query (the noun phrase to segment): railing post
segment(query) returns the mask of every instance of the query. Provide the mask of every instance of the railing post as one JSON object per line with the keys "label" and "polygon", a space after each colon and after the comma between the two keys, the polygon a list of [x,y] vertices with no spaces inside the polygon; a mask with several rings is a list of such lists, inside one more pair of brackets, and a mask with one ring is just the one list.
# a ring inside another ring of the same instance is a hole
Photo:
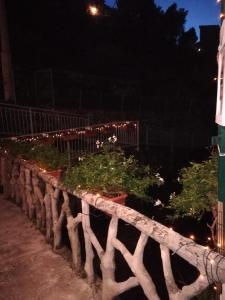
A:
{"label": "railing post", "polygon": [[87,117],[87,125],[84,126],[90,126],[91,124],[91,114],[88,114]]}
{"label": "railing post", "polygon": [[140,149],[140,123],[138,120],[136,124],[137,124],[137,126],[136,130],[137,130],[136,136],[137,142],[136,140],[137,146],[137,151],[141,150]]}
{"label": "railing post", "polygon": [[4,190],[4,188],[5,180],[4,182],[5,176],[5,165],[4,158],[2,155],[0,158],[0,183],[2,191],[3,194]]}
{"label": "railing post", "polygon": [[68,168],[72,167],[71,166],[71,156],[70,147],[70,143],[71,142],[67,141],[67,150],[68,164]]}
{"label": "railing post", "polygon": [[3,195],[5,198],[5,199],[9,198],[10,194],[10,180],[9,171],[9,159],[5,156],[1,156],[1,183],[3,190]]}
{"label": "railing post", "polygon": [[29,113],[30,125],[30,129],[32,136],[34,133],[33,124],[32,111],[31,107],[29,109]]}
{"label": "railing post", "polygon": [[225,300],[225,284],[223,284],[222,287],[222,294],[220,296],[220,300]]}

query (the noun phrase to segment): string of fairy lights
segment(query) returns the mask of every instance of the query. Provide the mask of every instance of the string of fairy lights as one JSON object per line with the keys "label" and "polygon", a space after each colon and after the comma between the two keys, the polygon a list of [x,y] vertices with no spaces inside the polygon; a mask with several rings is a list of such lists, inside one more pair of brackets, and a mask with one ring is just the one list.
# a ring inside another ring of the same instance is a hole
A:
{"label": "string of fairy lights", "polygon": [[[200,242],[200,244],[204,243],[205,244],[204,248],[205,250],[203,260],[205,271],[204,275],[200,273],[199,276],[200,279],[203,280],[207,279],[210,285],[213,284],[212,288],[215,292],[220,294],[220,287],[219,289],[220,282],[218,274],[218,270],[220,262],[225,259],[225,257],[222,253],[222,259],[220,255],[220,258],[218,262],[214,261],[217,259],[217,255],[214,259],[209,258],[210,254],[213,252],[218,250],[218,249],[222,250],[223,253],[225,253],[225,249],[221,249],[221,244],[217,243],[216,245],[212,247],[206,244],[212,243],[213,242],[211,237],[209,236],[203,241],[198,239],[194,234],[190,234],[188,237],[190,240],[190,242],[181,245],[177,250],[172,253],[172,255],[176,254],[180,249],[182,247],[187,246],[193,244],[194,246],[195,242]],[[216,268],[215,274],[213,274],[212,267],[216,262]],[[169,230],[173,231],[174,229],[173,227],[169,227]],[[208,269],[212,269],[209,272]],[[218,256],[219,258],[219,253]]]}
{"label": "string of fairy lights", "polygon": [[105,123],[107,124],[89,126],[81,128],[73,128],[59,131],[43,133],[36,134],[23,136],[11,137],[11,141],[12,140],[16,142],[34,142],[43,141],[51,139],[59,139],[66,140],[70,138],[72,139],[81,138],[86,138],[91,136],[95,137],[101,134],[107,133],[111,131],[122,130],[128,130],[137,129],[137,122],[131,121],[125,121],[127,122],[123,122]]}

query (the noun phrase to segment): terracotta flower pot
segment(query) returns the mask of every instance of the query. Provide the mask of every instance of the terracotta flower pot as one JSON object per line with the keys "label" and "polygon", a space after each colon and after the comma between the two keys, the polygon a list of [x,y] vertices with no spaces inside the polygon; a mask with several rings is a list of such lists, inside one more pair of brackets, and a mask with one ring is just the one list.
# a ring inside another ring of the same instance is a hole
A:
{"label": "terracotta flower pot", "polygon": [[114,128],[105,128],[103,131],[103,133],[107,134],[111,134],[111,135],[115,134],[116,136],[116,132]]}
{"label": "terracotta flower pot", "polygon": [[83,136],[91,138],[93,137],[96,137],[97,135],[96,131],[92,130],[86,130],[85,135]]}
{"label": "terracotta flower pot", "polygon": [[117,196],[113,197],[112,198],[107,196],[108,197],[104,196],[104,197],[106,200],[111,201],[117,203],[121,205],[124,205],[125,207],[125,202],[128,195],[124,193]]}
{"label": "terracotta flower pot", "polygon": [[49,175],[54,177],[59,180],[60,179],[62,174],[62,170],[60,169],[56,170],[50,171],[45,172]]}
{"label": "terracotta flower pot", "polygon": [[76,134],[68,134],[63,136],[62,138],[64,141],[68,141],[78,139],[79,137],[79,135],[75,133]]}
{"label": "terracotta flower pot", "polygon": [[220,283],[215,283],[214,289],[217,295],[220,295],[222,292],[222,284]]}
{"label": "terracotta flower pot", "polygon": [[39,139],[36,143],[41,145],[42,144],[47,144],[51,145],[54,144],[54,139],[51,135],[50,137],[46,138],[48,137],[43,138],[45,137]]}

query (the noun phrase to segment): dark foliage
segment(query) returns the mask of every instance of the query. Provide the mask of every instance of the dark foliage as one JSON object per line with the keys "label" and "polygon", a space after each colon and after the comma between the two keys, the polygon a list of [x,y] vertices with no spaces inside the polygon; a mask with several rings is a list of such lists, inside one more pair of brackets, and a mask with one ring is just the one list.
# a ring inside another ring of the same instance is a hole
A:
{"label": "dark foliage", "polygon": [[[100,83],[101,91],[95,96],[93,91],[99,88],[97,83],[91,84],[89,78],[78,83],[77,79],[63,77],[58,84],[58,75],[54,75],[55,93],[58,103],[65,105],[65,99],[79,98],[74,91],[74,86],[79,84],[79,89],[92,94],[92,102],[87,108],[97,108],[101,92],[109,100],[101,105],[107,107],[110,101],[109,94],[114,96],[114,108],[119,109],[124,108],[124,99],[129,102],[130,108],[138,109],[137,101],[142,101],[142,108],[155,111],[160,110],[182,111],[205,110],[205,100],[213,108],[212,96],[215,90],[215,85],[213,81],[216,71],[216,60],[212,55],[209,59],[206,52],[200,54],[197,50],[199,47],[194,29],[183,30],[188,12],[183,9],[178,9],[176,4],[171,5],[165,12],[151,0],[117,0],[114,8],[107,7],[103,0],[72,0],[48,0],[44,1],[14,0],[7,0],[7,8],[11,45],[15,69],[28,69],[33,71],[49,68],[53,70],[70,70],[75,73],[129,80],[127,85],[122,84],[122,88],[116,83],[111,82],[109,89],[104,83]],[[95,18],[88,13],[88,7],[91,3],[97,5],[100,13]],[[206,63],[211,60],[211,65],[205,70]],[[24,85],[17,80],[17,86]],[[115,101],[117,94],[119,100]]]}

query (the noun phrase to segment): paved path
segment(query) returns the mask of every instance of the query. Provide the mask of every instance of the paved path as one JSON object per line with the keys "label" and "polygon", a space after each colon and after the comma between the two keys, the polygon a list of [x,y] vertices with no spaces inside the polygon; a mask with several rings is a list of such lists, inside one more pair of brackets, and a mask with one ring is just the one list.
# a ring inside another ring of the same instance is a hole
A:
{"label": "paved path", "polygon": [[91,291],[85,281],[75,276],[68,263],[60,256],[53,253],[50,246],[46,244],[44,237],[21,212],[20,208],[10,202],[5,200],[0,195],[0,300],[86,300],[93,299]]}

